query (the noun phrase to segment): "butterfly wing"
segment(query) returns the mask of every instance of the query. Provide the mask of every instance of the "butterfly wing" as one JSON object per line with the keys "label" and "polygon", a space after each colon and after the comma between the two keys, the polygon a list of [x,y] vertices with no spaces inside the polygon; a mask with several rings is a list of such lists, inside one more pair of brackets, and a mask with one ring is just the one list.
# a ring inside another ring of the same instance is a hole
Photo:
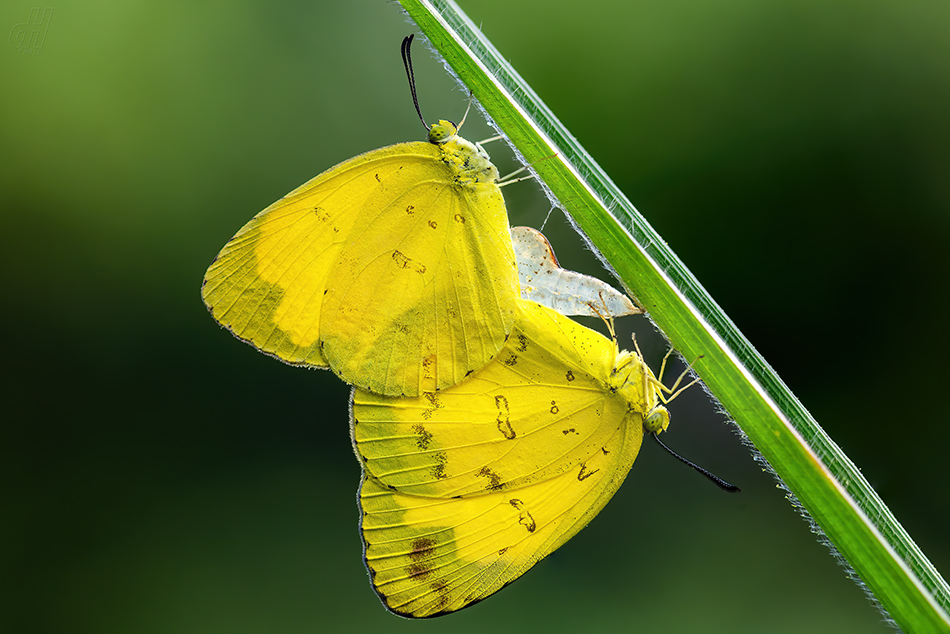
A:
{"label": "butterfly wing", "polygon": [[523,298],[546,306],[566,315],[598,316],[598,312],[592,309],[591,305],[610,316],[617,317],[642,313],[641,309],[635,307],[629,298],[601,280],[576,272],[561,268],[546,237],[537,230],[527,227],[513,227],[511,233],[518,265],[519,278]]}
{"label": "butterfly wing", "polygon": [[516,323],[505,347],[491,363],[458,386],[412,399],[389,399],[354,390],[352,434],[364,471],[360,495],[365,559],[376,589],[390,610],[421,618],[459,609],[492,593],[519,576],[579,531],[606,503],[620,485],[637,454],[642,437],[642,415],[606,384],[616,357],[616,346],[605,338],[544,307],[525,301],[525,316]]}
{"label": "butterfly wing", "polygon": [[388,609],[405,616],[429,617],[461,609],[488,596],[513,581],[585,527],[616,492],[633,462],[642,437],[642,426],[629,425],[619,429],[600,450],[579,467],[535,484],[508,491],[454,498],[439,498],[402,494],[383,485],[367,471],[363,477],[360,492],[364,557],[375,589]]}
{"label": "butterfly wing", "polygon": [[329,285],[324,307],[323,350],[333,370],[354,385],[380,394],[416,396],[425,390],[441,389],[458,383],[471,372],[484,366],[500,350],[515,318],[515,306],[520,296],[505,207],[501,193],[494,181],[463,186],[455,182],[456,172],[441,160],[407,168],[412,185],[406,188],[393,187],[397,195],[380,193],[368,201],[354,229],[354,238],[344,249]]}
{"label": "butterfly wing", "polygon": [[601,335],[535,303],[524,302],[529,318],[517,322],[505,346],[492,362],[460,384],[437,392],[428,392],[417,398],[394,399],[360,391],[354,392],[354,438],[366,468],[385,485],[409,494],[449,497],[516,488],[576,467],[603,445],[621,423],[627,407],[619,398],[612,398],[604,381],[615,360],[616,346]]}
{"label": "butterfly wing", "polygon": [[328,278],[352,232],[355,223],[369,198],[382,195],[385,189],[381,179],[399,174],[409,164],[431,161],[438,150],[428,143],[397,144],[358,156],[324,172],[259,213],[228,242],[208,269],[202,287],[202,297],[215,319],[239,338],[288,363],[325,368],[327,364],[320,347],[322,306]]}
{"label": "butterfly wing", "polygon": [[424,389],[440,389],[461,381],[467,374],[485,365],[503,344],[513,322],[519,291],[504,202],[495,181],[459,183],[460,168],[446,161],[446,147],[430,143],[405,143],[370,152],[328,170],[257,215],[226,245],[207,271],[201,294],[215,319],[239,338],[288,363],[331,368],[348,383],[383,394],[416,396]]}

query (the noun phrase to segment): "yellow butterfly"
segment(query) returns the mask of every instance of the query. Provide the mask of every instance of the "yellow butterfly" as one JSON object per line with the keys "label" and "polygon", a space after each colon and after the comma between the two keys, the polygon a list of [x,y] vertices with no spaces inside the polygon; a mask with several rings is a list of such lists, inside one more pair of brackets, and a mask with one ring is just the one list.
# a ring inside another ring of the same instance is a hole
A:
{"label": "yellow butterfly", "polygon": [[670,423],[664,397],[677,387],[665,389],[636,352],[619,352],[616,343],[544,306],[526,300],[505,346],[492,362],[460,384],[439,392],[427,391],[415,398],[387,398],[360,390],[353,391],[351,430],[354,447],[363,469],[360,497],[364,558],[374,587],[389,610],[408,617],[430,617],[458,610],[482,599],[510,583],[581,530],[599,512],[618,489],[638,454],[643,434],[664,431]]}
{"label": "yellow butterfly", "polygon": [[560,268],[550,243],[541,232],[529,227],[512,227],[511,234],[517,261],[522,297],[553,309],[564,315],[609,316],[616,317],[643,313],[627,296],[600,280],[580,273]]}
{"label": "yellow butterfly", "polygon": [[[201,295],[215,319],[240,339],[287,363],[320,368],[328,367],[350,384],[381,394],[415,396],[426,390],[445,389],[486,364],[501,348],[515,318],[520,293],[505,204],[498,185],[498,171],[483,148],[458,136],[455,124],[442,120],[428,128],[428,142],[403,143],[368,152],[329,169],[259,213],[227,243],[206,272]],[[412,85],[408,54],[409,38],[402,45]]]}

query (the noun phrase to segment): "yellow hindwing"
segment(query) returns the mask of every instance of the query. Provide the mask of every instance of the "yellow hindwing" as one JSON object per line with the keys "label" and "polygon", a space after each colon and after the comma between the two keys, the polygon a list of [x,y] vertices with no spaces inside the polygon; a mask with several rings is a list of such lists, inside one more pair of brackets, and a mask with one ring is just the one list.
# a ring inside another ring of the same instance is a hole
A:
{"label": "yellow hindwing", "polygon": [[614,342],[541,305],[522,301],[523,313],[502,350],[490,364],[457,386],[411,398],[389,398],[354,390],[351,434],[364,471],[360,493],[365,560],[375,588],[388,608],[407,617],[427,617],[458,610],[499,590],[573,536],[597,514],[622,483],[640,448],[645,417],[659,406],[653,376],[634,353],[619,353]]}

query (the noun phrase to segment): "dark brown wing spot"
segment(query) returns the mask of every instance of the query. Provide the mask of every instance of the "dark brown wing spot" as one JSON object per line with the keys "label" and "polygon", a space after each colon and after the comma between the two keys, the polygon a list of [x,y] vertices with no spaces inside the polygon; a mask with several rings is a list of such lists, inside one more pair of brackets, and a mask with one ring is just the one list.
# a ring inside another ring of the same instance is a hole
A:
{"label": "dark brown wing spot", "polygon": [[517,365],[517,355],[512,354],[502,362],[508,367],[512,367],[516,365]]}
{"label": "dark brown wing spot", "polygon": [[524,334],[520,334],[516,337],[518,338],[518,343],[516,349],[520,352],[526,352],[528,345],[528,339]]}
{"label": "dark brown wing spot", "polygon": [[438,607],[443,608],[447,607],[449,600],[449,592],[448,583],[443,580],[438,580],[431,583],[430,588],[437,592],[439,596],[438,601]]}
{"label": "dark brown wing spot", "polygon": [[430,228],[435,229],[437,228],[437,222],[434,220],[430,220],[429,219],[428,224],[430,227]]}
{"label": "dark brown wing spot", "polygon": [[455,214],[454,218],[456,222],[463,224],[466,222],[465,217],[460,214]]}
{"label": "dark brown wing spot", "polygon": [[519,523],[525,527],[529,533],[533,533],[536,529],[536,523],[529,511],[523,511],[519,517]]}
{"label": "dark brown wing spot", "polygon": [[599,468],[589,472],[587,472],[586,464],[582,464],[579,472],[577,476],[578,481],[582,481],[599,471]]}
{"label": "dark brown wing spot", "polygon": [[[433,392],[424,392],[423,395],[427,402],[428,400],[429,407],[422,412],[422,417],[426,420],[431,420],[436,411],[445,407],[437,394]],[[423,373],[428,376],[428,371]]]}
{"label": "dark brown wing spot", "polygon": [[533,533],[536,529],[536,523],[529,511],[525,510],[525,504],[519,499],[510,499],[509,502],[515,509],[521,512],[519,516],[519,524],[525,526],[529,533]]}
{"label": "dark brown wing spot", "polygon": [[408,215],[413,215],[415,208],[416,207],[412,205],[408,205],[405,210]]}
{"label": "dark brown wing spot", "polygon": [[445,468],[448,461],[447,456],[444,452],[439,452],[434,454],[433,458],[437,463],[432,467],[431,472],[432,476],[437,479],[445,479],[447,476],[445,472]]}
{"label": "dark brown wing spot", "polygon": [[506,397],[500,395],[495,397],[495,404],[498,411],[496,422],[498,429],[506,439],[511,440],[516,437],[516,433],[510,423],[509,417],[510,415],[508,402]]}
{"label": "dark brown wing spot", "polygon": [[492,491],[497,491],[502,489],[501,476],[486,466],[477,471],[475,475],[480,477],[484,477],[488,479],[488,484],[486,484],[486,489]]}
{"label": "dark brown wing spot", "polygon": [[408,555],[409,559],[413,562],[408,566],[405,569],[410,578],[421,580],[425,579],[431,574],[434,567],[431,560],[434,556],[435,541],[428,538],[419,538],[412,541],[411,545],[411,549]]}
{"label": "dark brown wing spot", "polygon": [[575,380],[575,378],[571,370],[568,370],[566,374],[566,380],[570,382]]}
{"label": "dark brown wing spot", "polygon": [[434,550],[436,543],[433,539],[427,538],[417,538],[411,542],[411,550],[408,555],[411,560],[418,561],[432,557],[434,554]]}
{"label": "dark brown wing spot", "polygon": [[555,415],[559,413],[559,409],[556,403],[557,402],[553,400],[552,399],[551,404],[550,412]]}
{"label": "dark brown wing spot", "polygon": [[404,269],[410,269],[420,274],[424,274],[426,269],[424,265],[413,260],[397,250],[394,250],[392,257],[397,266]]}
{"label": "dark brown wing spot", "polygon": [[422,424],[417,424],[412,427],[412,429],[417,435],[416,445],[421,450],[427,450],[433,437],[432,433],[426,430]]}
{"label": "dark brown wing spot", "polygon": [[435,355],[431,354],[429,356],[422,360],[422,377],[426,379],[435,379],[435,372],[432,371],[435,367]]}

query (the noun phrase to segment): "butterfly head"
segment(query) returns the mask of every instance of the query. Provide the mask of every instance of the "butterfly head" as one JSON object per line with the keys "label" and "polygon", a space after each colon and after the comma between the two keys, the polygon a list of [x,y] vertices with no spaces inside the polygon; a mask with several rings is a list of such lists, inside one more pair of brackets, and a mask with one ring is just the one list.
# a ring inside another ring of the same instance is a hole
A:
{"label": "butterfly head", "polygon": [[457,137],[458,127],[450,121],[440,120],[436,123],[429,128],[428,137],[428,142],[435,144],[443,144]]}
{"label": "butterfly head", "polygon": [[442,153],[442,160],[451,167],[454,173],[455,180],[458,185],[465,188],[475,188],[478,184],[495,183],[500,179],[497,168],[492,164],[489,156],[479,144],[473,143],[457,135],[457,127],[452,122],[441,120],[436,124],[432,125],[429,130],[428,140],[439,147]]}
{"label": "butterfly head", "polygon": [[656,405],[647,414],[644,421],[644,430],[650,433],[659,433],[667,430],[670,420],[670,416],[668,410],[662,405]]}

